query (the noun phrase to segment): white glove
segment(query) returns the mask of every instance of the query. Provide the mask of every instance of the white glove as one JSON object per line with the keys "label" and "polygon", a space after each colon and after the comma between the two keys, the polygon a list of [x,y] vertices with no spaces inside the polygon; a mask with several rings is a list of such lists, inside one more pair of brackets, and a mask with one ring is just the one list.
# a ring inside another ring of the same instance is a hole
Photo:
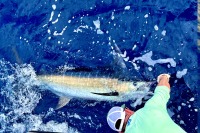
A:
{"label": "white glove", "polygon": [[167,76],[169,82],[170,75],[168,74],[160,74],[157,78],[157,83],[159,83],[161,76]]}

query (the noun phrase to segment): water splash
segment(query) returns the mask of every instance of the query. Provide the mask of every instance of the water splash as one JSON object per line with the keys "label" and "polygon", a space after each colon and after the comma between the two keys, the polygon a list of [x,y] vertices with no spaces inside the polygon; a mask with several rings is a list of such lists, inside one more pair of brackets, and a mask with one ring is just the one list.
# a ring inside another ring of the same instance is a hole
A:
{"label": "water splash", "polygon": [[4,60],[0,60],[0,86],[1,84],[0,93],[0,132],[9,132],[22,133],[27,132],[31,130],[50,131],[63,132],[78,132],[68,126],[68,123],[65,122],[61,123],[51,120],[44,124],[42,119],[44,116],[44,114],[38,114],[40,115],[33,114],[33,111],[39,102],[41,98],[41,87],[39,82],[37,81],[35,72],[33,68],[30,64],[24,64],[20,65],[16,64],[11,64],[11,63]]}

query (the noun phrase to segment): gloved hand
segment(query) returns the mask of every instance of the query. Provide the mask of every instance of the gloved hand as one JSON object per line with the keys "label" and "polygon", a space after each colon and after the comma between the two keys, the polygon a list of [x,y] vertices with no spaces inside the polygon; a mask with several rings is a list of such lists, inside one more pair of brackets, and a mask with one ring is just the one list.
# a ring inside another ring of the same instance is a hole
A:
{"label": "gloved hand", "polygon": [[170,75],[168,74],[160,74],[157,78],[157,83],[161,82],[160,81],[161,76],[166,76],[168,79],[168,83],[169,81]]}

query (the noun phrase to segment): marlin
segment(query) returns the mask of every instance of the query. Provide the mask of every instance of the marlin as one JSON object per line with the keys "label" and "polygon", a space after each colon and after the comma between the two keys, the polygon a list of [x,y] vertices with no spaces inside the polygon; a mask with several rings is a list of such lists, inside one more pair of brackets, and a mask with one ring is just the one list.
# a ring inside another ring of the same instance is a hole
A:
{"label": "marlin", "polygon": [[64,106],[73,98],[80,98],[90,100],[103,101],[124,102],[130,100],[140,100],[150,93],[148,92],[151,84],[151,82],[147,82],[137,81],[138,82],[130,81],[126,81],[120,80],[116,78],[102,77],[87,76],[75,75],[76,76],[70,75],[41,75],[37,77],[42,83],[48,86],[49,90],[61,97],[60,98],[59,102],[56,108],[57,109],[58,109]]}
{"label": "marlin", "polygon": [[[60,99],[56,109],[58,109],[64,106],[69,102],[71,98],[80,98],[89,100],[106,101],[110,101],[121,102],[130,100],[137,100],[134,104],[135,107],[138,102],[140,102],[142,98],[149,94],[150,84],[151,86],[152,82],[132,81],[120,80],[117,78],[113,78],[102,76],[91,76],[91,74],[86,75],[82,75],[77,72],[72,72],[72,74],[64,75],[42,75],[38,76],[38,79],[44,84],[48,85],[50,90],[59,96],[60,96]],[[124,75],[128,76],[129,74],[128,70],[124,61],[124,60],[121,55],[122,55],[121,51],[117,45],[118,44],[114,44],[112,45],[113,53],[113,57],[114,61],[112,66],[113,66],[116,71],[115,71],[118,76],[123,75]]]}

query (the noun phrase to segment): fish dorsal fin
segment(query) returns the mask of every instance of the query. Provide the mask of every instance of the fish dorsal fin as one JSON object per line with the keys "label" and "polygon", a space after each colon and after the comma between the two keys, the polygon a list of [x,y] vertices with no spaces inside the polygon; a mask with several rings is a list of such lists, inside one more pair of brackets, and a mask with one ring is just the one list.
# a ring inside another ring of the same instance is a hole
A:
{"label": "fish dorsal fin", "polygon": [[60,97],[58,103],[56,107],[56,110],[61,108],[68,104],[70,100],[70,98],[64,97]]}
{"label": "fish dorsal fin", "polygon": [[114,62],[113,67],[114,72],[115,70],[115,75],[119,76],[118,77],[123,79],[128,78],[129,72],[129,70],[128,70],[125,62],[123,57],[122,56],[121,57],[122,53],[120,49],[116,43],[112,45],[113,47],[113,57],[114,61],[113,64]]}
{"label": "fish dorsal fin", "polygon": [[121,57],[122,52],[121,51],[117,45],[118,44],[115,44],[113,45],[114,49],[113,47],[114,51],[113,50],[114,54],[114,60],[117,66],[118,66],[122,69],[127,69],[126,65],[122,56]]}

